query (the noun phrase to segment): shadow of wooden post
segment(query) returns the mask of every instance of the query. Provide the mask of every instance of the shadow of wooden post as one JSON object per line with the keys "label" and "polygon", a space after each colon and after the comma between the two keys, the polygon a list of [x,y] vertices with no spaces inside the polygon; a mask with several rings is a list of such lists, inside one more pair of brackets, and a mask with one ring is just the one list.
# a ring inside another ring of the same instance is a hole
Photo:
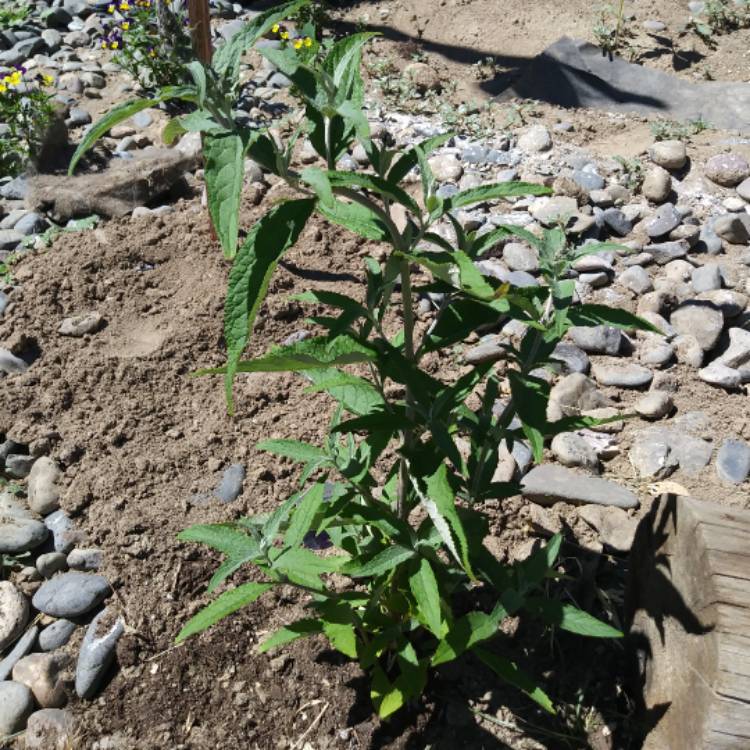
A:
{"label": "shadow of wooden post", "polygon": [[631,553],[631,571],[627,602],[630,641],[636,693],[641,700],[640,712],[646,734],[643,750],[664,750],[675,748],[710,750],[747,749],[750,745],[750,511],[731,509],[692,498],[665,495],[655,502],[648,516],[640,523]]}

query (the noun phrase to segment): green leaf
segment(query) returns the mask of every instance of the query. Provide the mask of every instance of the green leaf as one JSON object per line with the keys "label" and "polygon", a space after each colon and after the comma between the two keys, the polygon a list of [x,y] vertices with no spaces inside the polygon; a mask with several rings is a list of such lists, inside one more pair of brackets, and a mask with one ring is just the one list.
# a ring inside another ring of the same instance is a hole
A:
{"label": "green leaf", "polygon": [[231,524],[213,524],[209,525],[194,525],[182,531],[178,536],[179,541],[202,543],[232,558],[241,557],[247,555],[257,554],[257,543],[248,535]]}
{"label": "green leaf", "polygon": [[189,637],[203,631],[245,606],[253,602],[269,589],[273,587],[273,583],[258,583],[252,582],[244,584],[222,594],[214,601],[191,618],[176,637],[176,643],[180,643]]}
{"label": "green leaf", "polygon": [[236,84],[239,76],[240,63],[242,55],[270,30],[275,23],[280,23],[291,16],[310,1],[308,0],[296,0],[273,8],[256,16],[228,41],[216,50],[212,59],[212,66],[216,73],[232,85]]}
{"label": "green leaf", "polygon": [[634,314],[622,309],[609,307],[605,305],[593,304],[582,304],[569,308],[568,313],[568,319],[572,325],[583,326],[607,325],[624,329],[638,329],[652,332],[663,335],[662,331],[647,321]]}
{"label": "green leaf", "polygon": [[350,658],[357,659],[357,646],[356,635],[353,625],[346,623],[339,623],[325,622],[323,626],[323,632],[329,640],[334,648]]}
{"label": "green leaf", "polygon": [[428,560],[422,556],[419,561],[417,569],[409,578],[410,589],[417,603],[420,617],[432,633],[439,639],[443,637],[443,631],[439,591],[436,577]]}
{"label": "green leaf", "polygon": [[347,203],[340,200],[335,200],[331,205],[319,204],[318,211],[324,218],[333,223],[343,227],[367,239],[378,241],[388,240],[390,236],[388,230],[378,215],[370,209],[358,203]]}
{"label": "green leaf", "polygon": [[279,439],[277,440],[267,440],[259,442],[256,446],[257,449],[286,457],[298,462],[306,462],[328,457],[326,452],[320,448],[299,441],[291,440]]}
{"label": "green leaf", "polygon": [[486,185],[468,189],[444,200],[442,210],[439,215],[445,212],[481,202],[500,199],[509,197],[550,195],[551,190],[543,185],[519,182],[506,182]]}
{"label": "green leaf", "polygon": [[412,197],[393,182],[373,175],[350,172],[327,171],[327,176],[332,187],[345,187],[362,188],[381,195],[404,206],[417,215],[422,212]]}
{"label": "green leaf", "polygon": [[208,112],[202,110],[198,110],[194,112],[174,118],[168,122],[162,133],[162,139],[165,144],[169,145],[178,137],[187,132],[199,132],[216,134],[219,133],[225,133],[226,129],[216,122]]}
{"label": "green leaf", "polygon": [[571,605],[564,604],[560,602],[539,597],[530,597],[525,602],[524,609],[530,613],[541,618],[544,622],[570,632],[588,637],[603,638],[623,638],[623,633],[610,625]]}
{"label": "green leaf", "polygon": [[323,64],[324,70],[332,77],[335,90],[335,103],[340,104],[348,100],[361,107],[363,100],[363,85],[360,72],[362,46],[378,34],[366,32],[343,37],[332,46]]}
{"label": "green leaf", "polygon": [[384,402],[381,394],[373,384],[363,378],[343,372],[332,370],[307,370],[305,376],[313,383],[315,390],[323,390],[340,403],[348,411],[357,415],[366,415],[383,406]]}
{"label": "green leaf", "polygon": [[259,645],[258,649],[260,653],[264,653],[271,649],[293,641],[300,638],[323,632],[324,623],[321,620],[312,618],[304,618],[279,629]]}
{"label": "green leaf", "polygon": [[284,540],[284,546],[289,547],[295,547],[300,544],[310,528],[323,501],[325,487],[324,483],[319,483],[312,486],[303,496],[299,504],[294,510]]}
{"label": "green leaf", "polygon": [[196,89],[198,106],[202,108],[205,103],[207,92],[207,73],[203,63],[198,60],[193,60],[185,66],[193,80]]}
{"label": "green leaf", "polygon": [[230,414],[233,410],[232,385],[242,352],[247,344],[254,319],[266,293],[271,276],[282,254],[295,243],[313,210],[316,202],[310,198],[282,203],[270,211],[255,224],[239,251],[230,272],[229,285],[225,307],[224,329],[228,352],[228,360],[225,379],[227,400]]}
{"label": "green leaf", "polygon": [[428,352],[435,351],[452,345],[465,339],[480,327],[490,325],[497,324],[501,317],[501,312],[486,303],[474,299],[456,298],[444,309],[425,338],[424,350]]}
{"label": "green leaf", "polygon": [[461,287],[464,291],[473,296],[486,301],[494,299],[497,295],[493,287],[488,283],[474,264],[470,257],[464,252],[458,250],[454,252],[454,258],[459,270],[459,276]]}
{"label": "green leaf", "polygon": [[555,706],[544,691],[534,683],[532,679],[512,662],[502,657],[479,648],[475,648],[474,653],[502,679],[519,689],[527,695],[548,713],[555,715]]}
{"label": "green leaf", "polygon": [[[403,154],[390,170],[387,177],[390,183],[400,183],[406,176],[419,162],[416,147],[412,147]],[[427,139],[418,144],[418,147],[424,155],[428,155],[433,151],[451,139],[455,135],[451,132],[447,132]]]}
{"label": "green leaf", "polygon": [[341,572],[355,578],[377,576],[387,572],[415,556],[415,551],[398,545],[393,545],[381,551],[368,561],[364,563],[353,561],[345,566]]}
{"label": "green leaf", "polygon": [[241,137],[235,134],[216,135],[211,133],[204,133],[203,150],[205,162],[205,177],[209,212],[226,258],[235,257],[237,247],[239,211],[244,174],[244,147]]}
{"label": "green leaf", "polygon": [[487,640],[497,634],[500,618],[483,612],[476,611],[468,613],[453,623],[436,648],[431,661],[432,666],[437,666],[454,660],[478,643]]}

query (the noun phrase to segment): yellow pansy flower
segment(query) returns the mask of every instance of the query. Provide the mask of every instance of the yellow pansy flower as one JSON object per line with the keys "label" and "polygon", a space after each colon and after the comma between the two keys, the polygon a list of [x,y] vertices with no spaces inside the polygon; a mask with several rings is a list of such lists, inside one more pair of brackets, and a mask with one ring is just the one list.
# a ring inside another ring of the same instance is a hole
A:
{"label": "yellow pansy flower", "polygon": [[113,14],[115,12],[116,8],[114,4],[110,4],[107,9],[107,11],[109,14]]}
{"label": "yellow pansy flower", "polygon": [[312,46],[312,40],[310,37],[306,37],[304,40],[304,46],[308,48]]}
{"label": "yellow pansy flower", "polygon": [[281,31],[280,38],[283,40],[288,40],[289,38],[289,32],[283,31],[282,33]]}
{"label": "yellow pansy flower", "polygon": [[126,11],[130,10],[130,6],[127,0],[124,0],[124,1],[120,3],[119,8],[120,11]]}
{"label": "yellow pansy flower", "polygon": [[42,81],[46,86],[50,86],[54,83],[54,79],[51,75],[44,74],[42,77]]}
{"label": "yellow pansy flower", "polygon": [[4,83],[0,83],[0,93],[4,93],[7,91],[7,87]]}
{"label": "yellow pansy flower", "polygon": [[126,21],[121,24],[121,26],[122,30],[127,31],[130,29],[130,23]]}
{"label": "yellow pansy flower", "polygon": [[300,39],[296,39],[294,42],[294,48],[298,50],[302,48],[304,42]]}
{"label": "yellow pansy flower", "polygon": [[272,26],[272,33],[278,33],[280,28],[279,24],[277,23]]}
{"label": "yellow pansy flower", "polygon": [[117,50],[119,47],[119,42],[117,41],[112,41],[110,44],[110,49],[115,50]]}

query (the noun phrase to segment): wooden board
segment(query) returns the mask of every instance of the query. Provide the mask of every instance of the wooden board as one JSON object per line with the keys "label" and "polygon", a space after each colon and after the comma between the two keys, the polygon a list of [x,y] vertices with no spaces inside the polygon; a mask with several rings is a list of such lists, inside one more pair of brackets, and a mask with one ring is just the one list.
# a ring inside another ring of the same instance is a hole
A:
{"label": "wooden board", "polygon": [[655,502],[648,516],[640,523],[632,550],[628,602],[629,637],[637,689],[642,700],[641,718],[650,729],[643,746],[644,750],[747,750],[750,746],[750,512],[726,508],[692,498],[665,495]]}

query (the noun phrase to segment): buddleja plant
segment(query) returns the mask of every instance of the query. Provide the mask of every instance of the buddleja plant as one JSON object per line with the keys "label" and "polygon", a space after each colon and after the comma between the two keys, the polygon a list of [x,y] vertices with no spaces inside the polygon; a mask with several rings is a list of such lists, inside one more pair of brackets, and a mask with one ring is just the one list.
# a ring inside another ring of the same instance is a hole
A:
{"label": "buddleja plant", "polygon": [[[309,616],[286,625],[261,643],[261,652],[311,634],[323,634],[334,648],[358,662],[371,678],[371,697],[381,717],[386,717],[423,692],[430,669],[471,651],[504,679],[516,685],[549,712],[556,710],[546,693],[514,664],[489,649],[504,620],[512,615],[533,615],[554,626],[591,636],[618,637],[619,631],[570,605],[546,597],[545,581],[554,575],[561,539],[558,535],[526,561],[504,565],[482,544],[489,531],[483,502],[517,494],[518,486],[495,481],[499,444],[527,439],[538,461],[547,436],[591,421],[567,419],[550,426],[545,417],[549,386],[535,374],[571,325],[646,326],[631,314],[594,305],[572,305],[574,282],[565,277],[578,252],[569,248],[562,229],[547,230],[541,238],[519,228],[498,228],[486,234],[466,233],[454,215],[458,209],[499,199],[548,193],[543,186],[520,183],[491,184],[441,198],[427,156],[451,136],[441,135],[398,152],[371,139],[363,108],[360,54],[368,34],[339,40],[322,60],[303,65],[290,51],[265,49],[262,53],[289,77],[304,98],[308,137],[327,168],[292,169],[288,150],[264,135],[251,143],[249,154],[300,192],[300,197],[278,204],[257,222],[239,251],[230,274],[225,313],[227,366],[203,372],[224,375],[231,410],[233,381],[238,372],[299,372],[316,392],[327,392],[336,404],[327,439],[319,446],[292,440],[265,440],[258,447],[301,464],[300,489],[272,512],[225,524],[192,526],[179,539],[206,544],[226,556],[207,586],[211,594],[242,566],[252,565],[261,576],[223,592],[184,626],[177,642],[202,631],[278,586],[293,585],[308,596]],[[295,298],[336,312],[311,318],[323,334],[291,345],[276,347],[257,359],[241,360],[278,259],[294,244],[313,213],[391,250],[383,264],[368,259],[362,300],[330,291],[309,291]],[[501,402],[501,377],[488,362],[447,383],[424,368],[425,357],[445,352],[481,327],[496,326],[512,318],[526,325],[520,346],[506,345],[510,399]],[[545,286],[520,289],[482,275],[474,262],[512,234],[538,246]],[[414,308],[416,293],[437,294],[441,300],[435,319],[423,335],[416,335]],[[371,168],[362,174],[335,170],[338,159],[358,141],[365,148]],[[405,188],[406,177],[416,168],[421,178],[421,195],[415,199]],[[456,230],[453,244],[433,230],[444,219]],[[429,271],[430,283],[415,287],[414,268]],[[491,592],[493,607],[480,608],[478,592]],[[582,253],[604,249],[593,244]]]}
{"label": "buddleja plant", "polygon": [[178,100],[194,108],[190,113],[172,119],[164,129],[163,138],[168,145],[185,132],[198,132],[202,134],[206,187],[210,216],[225,255],[230,260],[236,253],[239,229],[239,207],[244,176],[244,162],[248,149],[264,131],[251,129],[240,124],[235,116],[235,104],[240,94],[240,64],[242,55],[273,28],[305,5],[310,0],[294,0],[258,15],[215,52],[210,66],[195,60],[185,66],[193,82],[189,85],[163,86],[152,98],[140,98],[124,102],[111,110],[87,131],[71,160],[69,174],[73,173],[82,156],[114,126],[145,109],[158,106],[164,102]]}

